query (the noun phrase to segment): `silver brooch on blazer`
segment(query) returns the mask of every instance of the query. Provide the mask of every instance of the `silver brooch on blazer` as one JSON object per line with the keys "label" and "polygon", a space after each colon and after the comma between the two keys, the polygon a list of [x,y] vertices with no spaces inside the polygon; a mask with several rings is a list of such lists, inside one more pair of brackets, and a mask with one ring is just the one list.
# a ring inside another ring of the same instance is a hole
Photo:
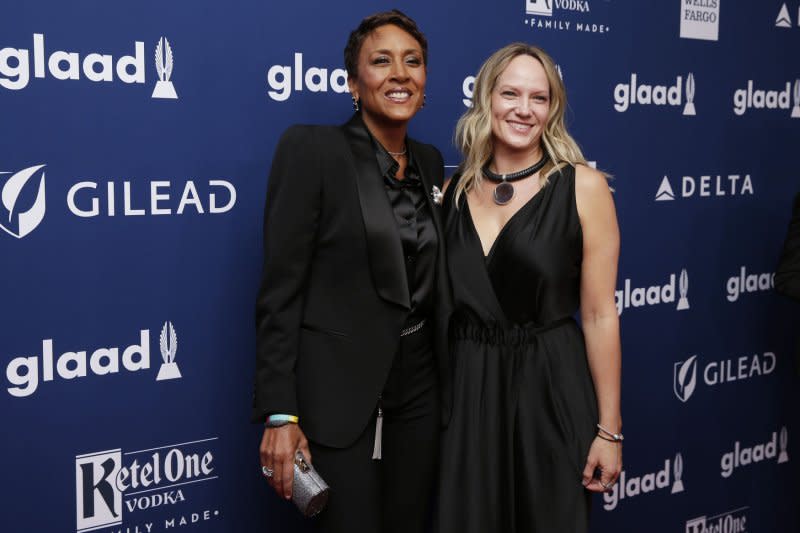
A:
{"label": "silver brooch on blazer", "polygon": [[441,190],[440,190],[438,186],[434,185],[432,188],[431,195],[432,201],[437,205],[442,205],[443,201],[443,194]]}

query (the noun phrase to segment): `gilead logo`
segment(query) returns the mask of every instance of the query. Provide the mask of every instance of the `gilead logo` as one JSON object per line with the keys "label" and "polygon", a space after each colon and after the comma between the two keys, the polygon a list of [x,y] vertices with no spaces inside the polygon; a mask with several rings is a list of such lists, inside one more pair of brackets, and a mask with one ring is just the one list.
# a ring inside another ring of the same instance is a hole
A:
{"label": "gilead logo", "polygon": [[[46,211],[45,194],[45,178],[44,165],[36,165],[16,172],[7,179],[0,189],[0,198],[8,216],[0,216],[0,228],[9,234],[19,239],[24,237],[35,229],[43,219]],[[34,178],[39,174],[38,191],[31,206],[22,206],[18,201],[26,185],[30,183],[36,186],[38,181]],[[6,174],[10,172],[0,172],[0,179]]]}
{"label": "gilead logo", "polygon": [[[775,353],[767,351],[760,354],[756,353],[739,357],[708,362],[702,367],[701,382],[710,387],[722,384],[735,382],[772,374],[776,368],[777,360]],[[673,369],[673,390],[677,398],[683,402],[687,402],[694,392],[698,383],[698,356],[694,355],[685,360],[676,362]]]}

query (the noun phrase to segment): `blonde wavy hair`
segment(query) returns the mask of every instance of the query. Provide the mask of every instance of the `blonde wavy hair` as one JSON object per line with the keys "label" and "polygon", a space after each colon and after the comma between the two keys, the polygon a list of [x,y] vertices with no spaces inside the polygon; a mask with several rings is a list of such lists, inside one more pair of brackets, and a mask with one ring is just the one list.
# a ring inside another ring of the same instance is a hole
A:
{"label": "blonde wavy hair", "polygon": [[546,185],[548,177],[559,171],[566,165],[586,164],[586,160],[577,144],[567,131],[564,118],[567,101],[564,85],[551,57],[540,48],[520,42],[507,45],[495,52],[482,64],[475,81],[472,107],[467,110],[457,123],[455,135],[455,142],[465,158],[459,168],[462,175],[455,188],[455,201],[457,206],[460,195],[473,189],[483,178],[481,168],[490,161],[493,151],[491,104],[491,96],[499,77],[513,59],[523,55],[531,56],[542,64],[549,83],[550,105],[547,121],[540,138],[544,150],[550,157],[540,173],[542,186]]}

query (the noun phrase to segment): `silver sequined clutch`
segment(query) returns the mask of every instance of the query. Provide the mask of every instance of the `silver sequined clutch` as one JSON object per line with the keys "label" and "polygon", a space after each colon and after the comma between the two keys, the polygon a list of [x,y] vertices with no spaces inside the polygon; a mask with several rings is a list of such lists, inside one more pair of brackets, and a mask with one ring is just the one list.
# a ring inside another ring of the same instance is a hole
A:
{"label": "silver sequined clutch", "polygon": [[298,450],[295,454],[292,500],[301,512],[307,517],[312,517],[322,511],[327,503],[330,489],[325,482],[313,467],[307,463],[302,453]]}

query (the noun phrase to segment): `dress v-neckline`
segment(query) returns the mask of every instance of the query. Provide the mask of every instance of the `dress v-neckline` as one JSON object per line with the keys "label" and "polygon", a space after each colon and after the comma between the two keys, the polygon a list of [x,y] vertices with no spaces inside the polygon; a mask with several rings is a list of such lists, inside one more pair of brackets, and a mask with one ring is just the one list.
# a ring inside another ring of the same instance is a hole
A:
{"label": "dress v-neckline", "polygon": [[513,213],[501,228],[491,245],[488,253],[484,252],[483,244],[478,231],[470,208],[468,195],[464,198],[470,225],[472,229],[473,234],[477,241],[479,250],[486,266],[490,263],[497,245],[501,238],[505,233],[507,229],[523,210],[527,209],[537,198],[541,196],[544,189],[552,183],[547,185],[542,185],[539,190]]}

